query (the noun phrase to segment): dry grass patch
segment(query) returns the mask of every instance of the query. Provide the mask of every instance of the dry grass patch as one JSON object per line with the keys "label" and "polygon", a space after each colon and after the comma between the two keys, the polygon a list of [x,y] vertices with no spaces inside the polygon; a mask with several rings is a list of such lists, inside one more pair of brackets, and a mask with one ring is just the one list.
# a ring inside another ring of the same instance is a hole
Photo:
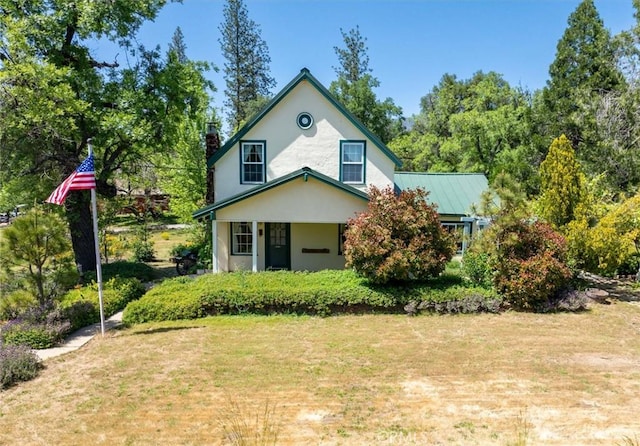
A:
{"label": "dry grass patch", "polygon": [[106,339],[96,339],[80,351],[48,361],[40,378],[0,393],[0,443],[75,445],[80,444],[277,444],[309,444],[388,444],[603,445],[620,444],[640,433],[640,308],[625,302],[608,306],[597,306],[589,313],[542,315],[515,313],[492,315],[410,317],[395,315],[347,316],[324,318],[296,317],[222,317],[174,323],[147,324],[111,333]]}

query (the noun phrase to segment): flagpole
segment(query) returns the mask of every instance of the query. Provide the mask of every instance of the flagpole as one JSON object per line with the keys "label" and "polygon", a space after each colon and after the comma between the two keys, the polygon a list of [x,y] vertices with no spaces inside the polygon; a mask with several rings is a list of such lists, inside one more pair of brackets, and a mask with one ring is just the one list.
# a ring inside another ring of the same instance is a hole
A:
{"label": "flagpole", "polygon": [[[98,290],[101,331],[103,338],[105,334],[105,325],[103,305],[102,273],[101,264],[101,258],[99,246],[98,231],[97,203],[96,192],[96,188],[91,188],[90,191],[91,195],[92,213],[94,240],[96,260],[96,267]],[[88,144],[89,156],[94,155],[90,138],[87,142]]]}

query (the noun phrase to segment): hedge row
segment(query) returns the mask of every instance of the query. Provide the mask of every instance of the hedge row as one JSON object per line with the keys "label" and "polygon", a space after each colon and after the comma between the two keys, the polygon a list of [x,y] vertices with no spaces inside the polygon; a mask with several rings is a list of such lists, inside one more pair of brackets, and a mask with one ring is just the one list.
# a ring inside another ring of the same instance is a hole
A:
{"label": "hedge row", "polygon": [[[90,285],[69,291],[61,298],[60,307],[71,324],[71,331],[87,326],[100,321],[98,287],[95,282]],[[124,309],[127,304],[141,297],[145,292],[145,286],[136,278],[112,278],[103,283],[103,311],[106,318]]]}
{"label": "hedge row", "polygon": [[[9,345],[25,345],[35,349],[49,348],[57,344],[69,333],[83,327],[100,321],[98,288],[96,283],[69,291],[64,295],[56,308],[35,308],[22,314],[19,318],[11,320],[0,329],[0,342]],[[103,283],[103,307],[106,318],[125,308],[127,304],[143,295],[145,291],[144,285],[137,279],[128,278],[124,279],[115,278]]]}
{"label": "hedge row", "polygon": [[[326,315],[338,313],[367,312],[402,312],[409,303],[421,304],[421,311],[448,311],[445,306],[434,304],[439,302],[462,301],[469,296],[480,296],[480,300],[493,301],[497,299],[489,290],[462,287],[442,288],[442,284],[425,282],[407,286],[373,286],[350,271],[292,272],[233,273],[201,276],[195,279],[181,277],[165,281],[148,292],[140,299],[127,305],[123,317],[124,323],[140,323],[154,321],[189,319],[221,314],[266,314],[281,313]],[[485,308],[492,308],[496,305],[486,304]],[[429,308],[428,302],[434,303],[433,307]]]}

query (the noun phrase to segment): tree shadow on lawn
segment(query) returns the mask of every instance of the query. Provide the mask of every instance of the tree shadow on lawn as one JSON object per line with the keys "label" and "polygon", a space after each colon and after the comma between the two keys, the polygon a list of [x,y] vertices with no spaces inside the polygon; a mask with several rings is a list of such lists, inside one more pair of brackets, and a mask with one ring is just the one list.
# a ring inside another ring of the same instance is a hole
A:
{"label": "tree shadow on lawn", "polygon": [[145,330],[132,332],[128,335],[134,336],[139,335],[146,335],[162,333],[174,331],[202,328],[202,326],[184,326],[182,327],[165,327],[153,328]]}

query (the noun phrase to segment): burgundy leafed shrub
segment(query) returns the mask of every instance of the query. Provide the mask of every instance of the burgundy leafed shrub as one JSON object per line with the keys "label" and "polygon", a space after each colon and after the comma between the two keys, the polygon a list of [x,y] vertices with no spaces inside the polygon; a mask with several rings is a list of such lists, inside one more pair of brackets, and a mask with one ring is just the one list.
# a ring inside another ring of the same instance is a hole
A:
{"label": "burgundy leafed shrub", "polygon": [[426,201],[427,193],[421,189],[402,192],[397,196],[391,187],[380,190],[372,186],[369,192],[369,205],[367,211],[350,220],[345,235],[345,253],[346,265],[373,283],[381,284],[396,281],[421,280],[437,276],[444,270],[446,264],[452,257],[455,251],[454,240],[441,226],[436,209]]}
{"label": "burgundy leafed shrub", "polygon": [[540,222],[531,223],[524,221],[519,221],[502,228],[497,235],[497,255],[495,259],[495,267],[494,284],[498,292],[514,307],[527,310],[539,310],[548,306],[550,300],[559,292],[566,287],[572,275],[570,270],[566,263],[566,244],[565,239],[551,228],[548,224]]}

